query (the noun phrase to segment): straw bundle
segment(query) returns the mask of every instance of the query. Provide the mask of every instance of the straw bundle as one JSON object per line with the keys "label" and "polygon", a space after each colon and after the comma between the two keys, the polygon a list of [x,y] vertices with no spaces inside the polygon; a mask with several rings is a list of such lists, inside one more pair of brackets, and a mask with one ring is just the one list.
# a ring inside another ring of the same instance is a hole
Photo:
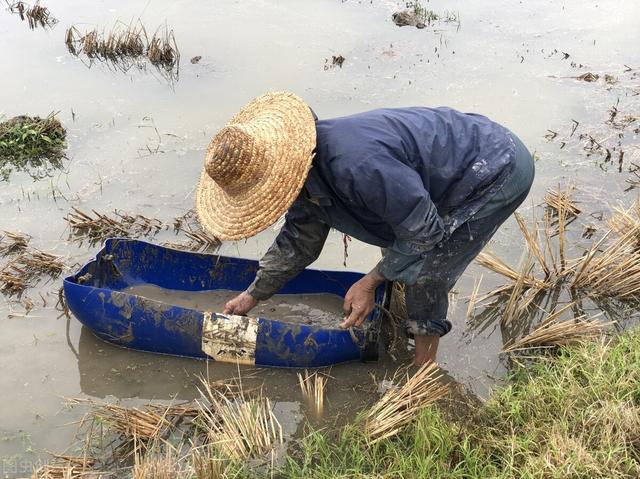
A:
{"label": "straw bundle", "polygon": [[240,459],[246,459],[261,456],[272,451],[275,447],[283,443],[283,435],[281,426],[273,412],[270,400],[260,393],[256,396],[250,398],[244,391],[232,399],[215,389],[210,388],[207,382],[203,380],[202,401],[202,411],[198,419],[207,434],[209,443],[219,449],[224,456]]}
{"label": "straw bundle", "polygon": [[327,376],[316,371],[311,374],[306,369],[303,377],[302,373],[297,373],[299,384],[303,395],[308,402],[313,405],[316,415],[322,415],[324,404],[324,393],[327,380]]}
{"label": "straw bundle", "polygon": [[[538,222],[534,217],[532,229],[528,228],[522,216],[516,212],[514,216],[525,240],[526,248],[526,254],[534,260],[530,269],[521,268],[520,271],[516,271],[494,255],[486,252],[481,253],[476,260],[481,265],[509,279],[514,282],[521,281],[525,288],[536,288],[542,290],[554,289],[570,272],[567,267],[565,237],[568,214],[564,204],[558,204],[556,223],[556,233],[552,231],[550,214],[545,215],[544,234],[540,237],[540,227]],[[539,279],[531,272],[538,268],[545,278]],[[556,247],[552,246],[552,236],[557,236]],[[520,278],[522,274],[526,274],[524,278]],[[553,254],[556,249],[558,254]]]}
{"label": "straw bundle", "polygon": [[229,461],[220,457],[218,451],[210,445],[206,445],[199,447],[191,448],[191,460],[194,479],[224,479],[228,477]]}
{"label": "straw bundle", "polygon": [[220,240],[209,234],[203,230],[198,220],[194,209],[191,209],[182,215],[174,219],[173,226],[175,234],[182,233],[188,238],[188,243],[168,244],[168,246],[176,247],[180,249],[187,249],[191,251],[204,252],[208,252],[215,251],[221,244]]}
{"label": "straw bundle", "polygon": [[35,479],[66,479],[89,478],[99,478],[103,474],[90,470],[96,462],[94,458],[83,456],[71,456],[54,454],[50,453],[55,459],[52,463],[43,465],[35,470],[30,478]]}
{"label": "straw bundle", "polygon": [[34,250],[24,253],[23,253],[13,261],[27,270],[31,270],[37,274],[46,274],[55,279],[63,272],[66,267],[62,261],[60,256],[34,249]]}
{"label": "straw bundle", "polygon": [[558,321],[558,318],[574,305],[570,304],[551,314],[543,321],[531,332],[525,336],[516,340],[504,347],[503,352],[514,352],[519,350],[537,348],[552,348],[570,345],[585,339],[601,335],[606,327],[614,323],[611,322],[589,321],[583,315],[572,320]]}
{"label": "straw bundle", "polygon": [[567,186],[563,191],[559,184],[556,190],[547,190],[547,193],[543,199],[547,206],[557,213],[564,211],[570,216],[577,216],[581,211],[576,205],[571,197],[576,188],[571,185]]}
{"label": "straw bundle", "polygon": [[481,252],[476,259],[477,263],[486,268],[509,279],[515,283],[519,283],[526,288],[537,288],[542,289],[545,287],[545,283],[535,278],[531,273],[531,268],[521,267],[519,271],[513,269],[492,253],[488,252]]}
{"label": "straw bundle", "polygon": [[[71,406],[82,404],[87,405],[91,408],[89,416],[93,421],[107,426],[107,428],[115,432],[128,443],[148,442],[159,438],[167,430],[174,425],[168,418],[169,405],[159,410],[158,406],[141,408],[133,407],[129,408],[114,404],[98,403],[89,399],[74,398],[67,400],[67,404]],[[84,418],[81,423],[85,422]]]}
{"label": "straw bundle", "polygon": [[584,255],[575,267],[576,273],[571,284],[571,288],[584,290],[595,296],[605,296],[621,298],[628,298],[637,295],[640,291],[640,252],[637,248],[637,242],[640,235],[640,224],[631,228],[624,234],[616,239],[606,247],[602,247],[609,234],[607,234]]}
{"label": "straw bundle", "polygon": [[502,312],[502,321],[506,323],[519,319],[529,312],[531,306],[541,295],[556,290],[569,279],[574,272],[566,258],[566,231],[568,212],[565,203],[557,203],[556,232],[553,231],[550,211],[545,216],[543,229],[534,217],[533,227],[528,228],[521,215],[515,213],[515,217],[524,238],[526,246],[525,255],[518,271],[514,269],[492,254],[487,252],[481,253],[476,260],[481,265],[509,279],[512,283],[498,288],[484,296],[481,300],[493,296],[508,294],[507,302],[498,304]]}
{"label": "straw bundle", "polygon": [[201,410],[200,405],[194,401],[191,401],[173,405],[155,404],[150,403],[145,405],[145,410],[154,412],[172,422],[176,419],[187,418],[193,418],[198,416]]}
{"label": "straw bundle", "polygon": [[113,430],[118,432],[124,437],[145,440],[156,439],[167,428],[171,427],[172,423],[166,419],[165,414],[160,414],[156,412],[134,408],[128,408],[116,405],[108,404],[103,404],[94,409],[93,414],[107,424]]}
{"label": "straw bundle", "polygon": [[[50,464],[46,464],[36,469],[31,476],[32,479],[79,479],[83,477],[87,478],[92,476],[86,474],[84,470],[74,465]],[[97,475],[93,475],[93,477],[98,477]]]}
{"label": "straw bundle", "polygon": [[371,444],[397,434],[407,425],[413,421],[419,411],[435,401],[443,397],[448,391],[448,387],[439,381],[442,376],[438,366],[434,363],[429,363],[420,367],[414,375],[409,377],[407,372],[406,380],[401,387],[389,389],[382,397],[363,417],[364,421],[365,432]]}
{"label": "straw bundle", "polygon": [[131,479],[177,479],[180,475],[179,464],[179,460],[175,455],[174,451],[170,447],[166,449],[164,456],[156,453],[152,453],[145,455],[136,454]]}
{"label": "straw bundle", "polygon": [[[625,234],[629,231],[635,228],[636,231],[640,231],[636,228],[640,225],[640,198],[637,198],[632,207],[626,210],[622,208],[615,208],[612,216],[608,222],[610,229],[614,231],[617,235],[621,236]],[[640,235],[637,239],[637,247],[640,247]]]}
{"label": "straw bundle", "polygon": [[406,306],[405,293],[405,285],[397,281],[393,283],[392,293],[389,308],[391,316],[395,323],[399,323],[408,318]]}

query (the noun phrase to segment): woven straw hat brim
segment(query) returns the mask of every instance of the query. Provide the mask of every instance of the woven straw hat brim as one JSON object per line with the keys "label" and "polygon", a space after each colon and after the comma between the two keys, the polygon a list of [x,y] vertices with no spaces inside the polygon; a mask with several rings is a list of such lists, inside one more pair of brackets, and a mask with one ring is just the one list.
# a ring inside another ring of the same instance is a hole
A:
{"label": "woven straw hat brim", "polygon": [[287,211],[302,189],[312,162],[316,139],[315,123],[310,110],[304,101],[294,94],[285,92],[274,92],[256,98],[243,108],[227,125],[240,124],[249,124],[257,135],[268,140],[262,146],[265,168],[258,181],[240,192],[229,193],[223,189],[203,169],[196,194],[196,209],[200,222],[206,231],[221,240],[236,240],[251,237],[273,224]]}

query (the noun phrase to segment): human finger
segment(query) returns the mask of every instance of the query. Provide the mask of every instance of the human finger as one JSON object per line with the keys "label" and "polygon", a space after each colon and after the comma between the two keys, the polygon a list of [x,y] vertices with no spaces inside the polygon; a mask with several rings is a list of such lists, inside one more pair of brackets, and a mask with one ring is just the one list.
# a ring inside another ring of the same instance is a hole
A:
{"label": "human finger", "polygon": [[350,298],[346,297],[343,303],[343,312],[345,316],[345,318],[349,316],[352,310],[352,302]]}
{"label": "human finger", "polygon": [[351,312],[344,320],[341,324],[340,326],[345,329],[352,327],[356,324],[361,313],[359,308],[355,306],[352,306],[352,308]]}
{"label": "human finger", "polygon": [[353,321],[353,326],[358,327],[362,325],[369,313],[364,307],[360,307],[362,308],[359,308],[354,316]]}
{"label": "human finger", "polygon": [[359,313],[357,317],[355,318],[354,325],[356,327],[360,327],[364,322],[368,314],[363,311],[364,312]]}
{"label": "human finger", "polygon": [[235,305],[233,301],[230,301],[226,303],[223,311],[223,314],[233,314],[235,307]]}

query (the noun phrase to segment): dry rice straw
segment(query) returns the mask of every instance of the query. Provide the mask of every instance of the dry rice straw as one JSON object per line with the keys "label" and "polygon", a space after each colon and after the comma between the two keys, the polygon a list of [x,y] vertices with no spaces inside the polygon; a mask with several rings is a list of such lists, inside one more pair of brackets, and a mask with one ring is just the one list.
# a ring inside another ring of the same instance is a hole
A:
{"label": "dry rice straw", "polygon": [[[430,404],[446,395],[449,389],[447,385],[443,384],[440,380],[442,376],[440,368],[434,363],[430,362],[420,367],[413,376],[406,375],[406,380],[402,386],[389,389],[375,405],[363,416],[365,432],[371,444],[395,435],[415,419],[418,412]],[[396,383],[399,378],[400,374],[396,374],[393,382]]]}
{"label": "dry rice straw", "polygon": [[544,347],[559,347],[574,344],[581,340],[599,335],[603,333],[604,328],[615,323],[612,322],[604,322],[593,320],[586,320],[584,315],[578,317],[573,320],[557,321],[561,315],[575,305],[572,303],[551,314],[532,331],[525,336],[509,343],[504,347],[503,352],[515,352],[520,350]]}
{"label": "dry rice straw", "polygon": [[305,370],[304,377],[301,373],[297,373],[299,384],[304,397],[314,406],[315,413],[318,415],[322,414],[324,406],[324,398],[325,388],[327,380],[327,376],[316,371],[310,375],[309,370]]}

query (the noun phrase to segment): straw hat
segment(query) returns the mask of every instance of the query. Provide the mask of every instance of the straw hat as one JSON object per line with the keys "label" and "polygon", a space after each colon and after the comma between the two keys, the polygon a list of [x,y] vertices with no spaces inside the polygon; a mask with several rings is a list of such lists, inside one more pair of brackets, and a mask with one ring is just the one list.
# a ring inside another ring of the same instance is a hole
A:
{"label": "straw hat", "polygon": [[205,164],[196,193],[196,210],[202,226],[211,234],[222,240],[234,240],[246,238],[254,235],[271,225],[286,212],[301,190],[311,166],[316,140],[315,124],[311,111],[304,101],[294,94],[285,92],[272,92],[254,99],[237,113],[215,136],[210,143],[206,153]]}

